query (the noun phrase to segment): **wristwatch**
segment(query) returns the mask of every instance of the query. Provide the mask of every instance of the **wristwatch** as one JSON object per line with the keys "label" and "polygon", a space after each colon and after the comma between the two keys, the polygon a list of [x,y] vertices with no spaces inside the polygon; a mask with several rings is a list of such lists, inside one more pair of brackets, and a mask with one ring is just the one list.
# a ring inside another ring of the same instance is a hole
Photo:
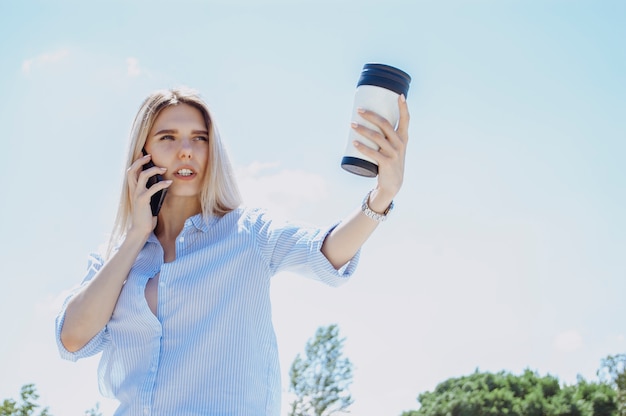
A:
{"label": "wristwatch", "polygon": [[369,202],[369,198],[373,190],[370,190],[366,195],[362,202],[361,209],[364,214],[370,218],[378,222],[382,222],[386,220],[389,213],[394,207],[393,200],[385,211],[381,214],[374,211],[370,208],[368,202]]}

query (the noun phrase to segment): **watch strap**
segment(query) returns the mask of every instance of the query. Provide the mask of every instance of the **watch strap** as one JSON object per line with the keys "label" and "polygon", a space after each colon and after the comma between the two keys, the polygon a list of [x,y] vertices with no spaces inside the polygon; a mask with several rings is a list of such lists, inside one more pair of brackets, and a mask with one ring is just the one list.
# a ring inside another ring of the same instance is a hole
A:
{"label": "watch strap", "polygon": [[392,201],[391,203],[383,213],[379,213],[372,210],[369,205],[369,198],[373,190],[370,190],[366,195],[362,202],[361,210],[365,215],[374,220],[378,222],[382,222],[386,220],[389,213],[394,207],[394,202]]}

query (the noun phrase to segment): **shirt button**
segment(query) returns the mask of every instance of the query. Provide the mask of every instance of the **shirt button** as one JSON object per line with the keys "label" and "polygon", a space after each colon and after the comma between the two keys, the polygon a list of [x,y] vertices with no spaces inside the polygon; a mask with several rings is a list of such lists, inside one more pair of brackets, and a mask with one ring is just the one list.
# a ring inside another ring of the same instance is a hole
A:
{"label": "shirt button", "polygon": [[179,240],[180,243],[183,243],[184,241],[184,237],[180,237]]}

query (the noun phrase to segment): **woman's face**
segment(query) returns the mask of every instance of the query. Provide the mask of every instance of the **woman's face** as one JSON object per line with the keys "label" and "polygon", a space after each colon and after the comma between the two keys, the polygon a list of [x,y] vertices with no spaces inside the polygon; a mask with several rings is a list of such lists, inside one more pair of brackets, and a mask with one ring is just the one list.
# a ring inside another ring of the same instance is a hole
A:
{"label": "woman's face", "polygon": [[201,191],[205,172],[207,168],[209,155],[209,134],[202,113],[196,108],[187,104],[180,104],[164,108],[157,117],[147,138],[145,146],[146,152],[152,155],[152,160],[156,166],[168,168],[163,177],[174,182],[168,189],[168,196],[198,196]]}

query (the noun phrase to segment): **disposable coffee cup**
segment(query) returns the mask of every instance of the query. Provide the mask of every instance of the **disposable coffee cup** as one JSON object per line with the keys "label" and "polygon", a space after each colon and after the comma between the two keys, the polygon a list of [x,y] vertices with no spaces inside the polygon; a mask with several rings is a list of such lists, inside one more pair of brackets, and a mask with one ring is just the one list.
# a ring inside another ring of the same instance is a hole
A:
{"label": "disposable coffee cup", "polygon": [[[369,63],[364,65],[355,93],[352,114],[352,121],[376,131],[382,132],[378,127],[360,116],[356,109],[361,108],[375,112],[387,119],[392,126],[396,126],[399,120],[399,114],[398,97],[402,94],[407,97],[411,76],[403,71],[394,67],[382,64]],[[357,141],[377,151],[379,150],[379,146],[369,139],[358,134],[354,129],[350,129],[347,145],[341,163],[343,169],[354,174],[366,177],[376,177],[378,173],[378,167],[375,161],[365,156],[354,147],[353,141]]]}

